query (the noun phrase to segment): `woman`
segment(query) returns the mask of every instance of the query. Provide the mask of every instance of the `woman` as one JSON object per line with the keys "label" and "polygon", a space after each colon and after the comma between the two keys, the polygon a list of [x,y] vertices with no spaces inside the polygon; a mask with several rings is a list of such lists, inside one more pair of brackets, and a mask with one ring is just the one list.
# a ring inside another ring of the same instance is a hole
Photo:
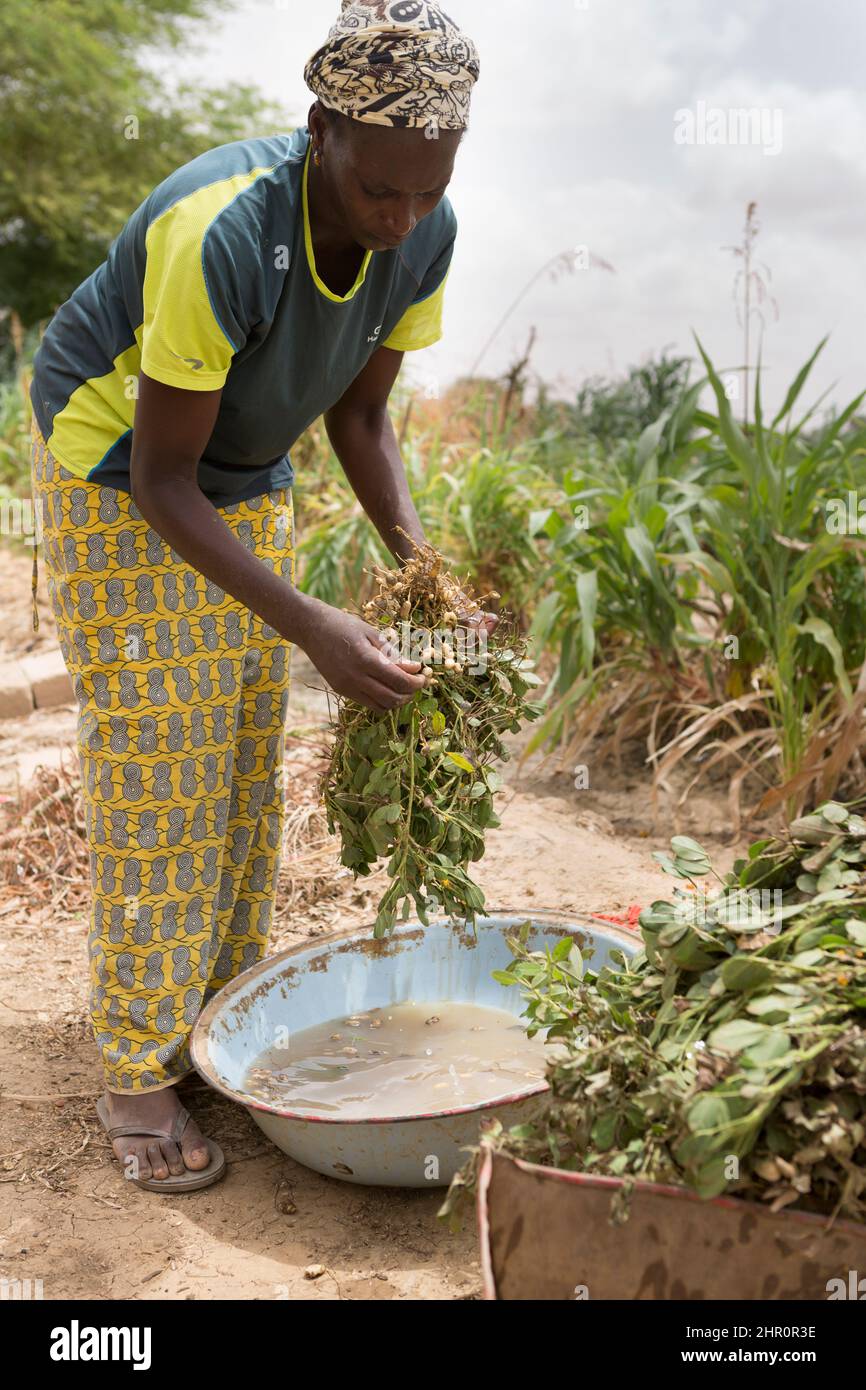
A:
{"label": "woman", "polygon": [[435,3],[423,0],[349,4],[304,71],[316,99],[305,127],[293,134],[238,142],[208,151],[164,180],[132,215],[101,265],[61,308],[46,331],[34,367],[33,474],[52,603],[80,707],[79,741],[93,884],[91,1015],[107,1083],[97,1110],[129,1178],[164,1193],[206,1186],[225,1171],[222,1152],[198,1130],[178,1099],[174,1084],[191,1070],[187,1040],[204,1001],[264,953],[276,883],[282,820],[281,769],[290,644],[299,644],[337,693],[382,712],[404,704],[425,684],[418,664],[394,659],[369,624],[295,590],[290,446],[319,414],[360,503],[399,562],[423,536],[385,407],[405,351],[436,342],[456,223],[445,194],[479,68],[474,47]]}

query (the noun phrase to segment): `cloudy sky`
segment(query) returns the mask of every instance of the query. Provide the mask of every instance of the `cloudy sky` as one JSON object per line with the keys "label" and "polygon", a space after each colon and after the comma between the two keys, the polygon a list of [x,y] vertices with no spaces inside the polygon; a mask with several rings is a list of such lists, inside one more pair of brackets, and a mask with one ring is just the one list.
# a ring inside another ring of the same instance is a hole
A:
{"label": "cloudy sky", "polygon": [[[864,385],[866,146],[866,4],[854,0],[730,0],[722,7],[714,0],[451,0],[446,8],[479,45],[482,71],[450,193],[461,226],[446,298],[445,339],[413,361],[415,369],[447,381],[471,368],[503,314],[548,261],[576,247],[612,265],[539,278],[514,310],[483,357],[482,371],[502,371],[523,348],[532,325],[538,330],[533,362],[536,373],[565,392],[590,374],[616,374],[663,348],[692,353],[694,329],[720,368],[735,369],[743,359],[733,297],[734,256],[722,248],[740,240],[747,202],[758,203],[757,257],[769,270],[779,318],[767,304],[764,350],[767,396],[776,401],[823,334],[832,335],[813,377],[813,395],[832,386],[830,399],[843,404]],[[311,99],[301,77],[304,60],[323,39],[339,8],[338,0],[243,0],[177,68],[178,75],[252,82],[303,120]],[[746,131],[727,113],[753,109],[759,114]]]}

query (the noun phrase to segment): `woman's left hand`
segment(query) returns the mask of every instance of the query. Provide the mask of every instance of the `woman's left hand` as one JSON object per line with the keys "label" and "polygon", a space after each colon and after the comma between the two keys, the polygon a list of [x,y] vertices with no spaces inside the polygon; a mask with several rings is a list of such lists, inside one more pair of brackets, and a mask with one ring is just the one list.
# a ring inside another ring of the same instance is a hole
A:
{"label": "woman's left hand", "polygon": [[474,627],[483,628],[489,637],[499,622],[499,613],[461,613],[457,609],[457,616],[465,627]]}
{"label": "woman's left hand", "polygon": [[484,630],[488,637],[492,634],[499,622],[499,616],[491,611],[470,611],[468,607],[463,608],[458,600],[454,608],[460,624],[469,627],[476,627]]}

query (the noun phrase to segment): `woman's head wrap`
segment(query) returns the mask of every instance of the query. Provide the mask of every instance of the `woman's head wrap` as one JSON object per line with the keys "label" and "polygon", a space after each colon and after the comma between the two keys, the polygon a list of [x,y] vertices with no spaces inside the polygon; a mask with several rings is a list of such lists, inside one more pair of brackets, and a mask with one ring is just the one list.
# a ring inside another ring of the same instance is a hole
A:
{"label": "woman's head wrap", "polygon": [[327,42],[312,55],[304,70],[305,81],[323,105],[359,121],[387,126],[461,130],[467,126],[471,89],[479,74],[478,54],[474,44],[433,0],[371,0],[367,3],[343,0],[342,14],[330,31]]}

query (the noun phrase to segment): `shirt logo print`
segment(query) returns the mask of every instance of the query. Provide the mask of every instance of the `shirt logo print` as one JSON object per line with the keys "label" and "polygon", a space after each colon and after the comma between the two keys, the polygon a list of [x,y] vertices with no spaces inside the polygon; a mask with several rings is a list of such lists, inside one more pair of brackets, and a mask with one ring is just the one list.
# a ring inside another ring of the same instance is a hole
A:
{"label": "shirt logo print", "polygon": [[203,360],[193,357],[185,357],[177,353],[172,350],[172,355],[189,364],[196,370],[201,369],[204,365]]}
{"label": "shirt logo print", "polygon": [[377,341],[379,335],[382,327],[381,323],[377,326],[376,326],[373,333],[366,338],[368,343]]}

